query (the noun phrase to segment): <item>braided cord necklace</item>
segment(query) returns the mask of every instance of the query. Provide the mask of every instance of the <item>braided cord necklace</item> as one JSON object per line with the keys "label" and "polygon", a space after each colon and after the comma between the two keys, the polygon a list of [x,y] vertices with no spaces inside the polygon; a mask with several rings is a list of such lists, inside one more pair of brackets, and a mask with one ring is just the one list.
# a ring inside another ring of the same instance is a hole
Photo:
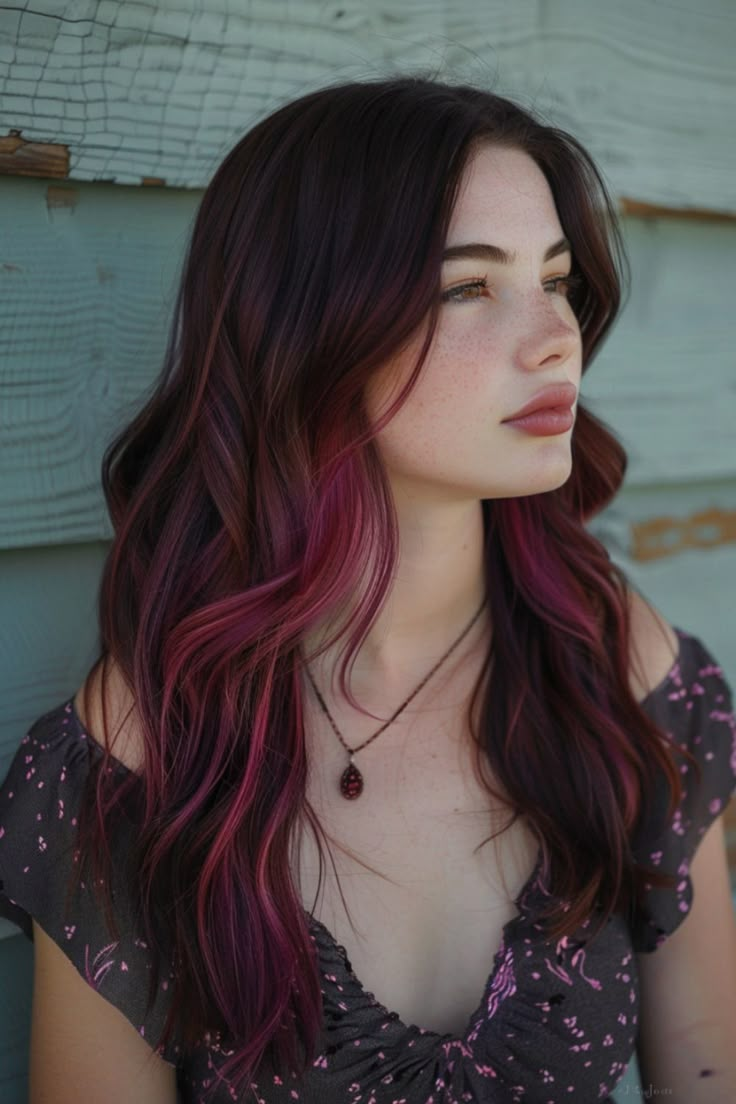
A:
{"label": "braided cord necklace", "polygon": [[364,777],[354,762],[354,756],[378,738],[400,714],[419,692],[465,637],[480,616],[486,603],[485,597],[480,607],[462,633],[411,694],[388,720],[371,736],[357,747],[351,748],[345,741],[329,711],[313,679],[309,668],[305,665],[306,671],[319,703],[339,741],[348,753],[349,761],[340,778],[339,787],[342,796],[349,800],[354,800],[362,794],[364,789]]}

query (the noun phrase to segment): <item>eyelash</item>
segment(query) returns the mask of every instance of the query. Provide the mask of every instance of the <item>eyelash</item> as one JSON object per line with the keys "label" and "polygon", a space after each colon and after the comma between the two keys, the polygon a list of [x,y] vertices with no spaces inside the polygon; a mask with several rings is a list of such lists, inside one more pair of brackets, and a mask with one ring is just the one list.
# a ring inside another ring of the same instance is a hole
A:
{"label": "eyelash", "polygon": [[[487,281],[485,277],[481,277],[449,289],[442,293],[441,298],[442,302],[474,302],[481,297],[473,297],[465,299],[461,297],[455,298],[459,293],[469,288],[487,288]],[[568,285],[568,292],[577,288],[581,285],[582,281],[581,277],[575,274],[571,274],[567,276],[552,278],[544,283],[551,283],[556,285],[563,283]]]}

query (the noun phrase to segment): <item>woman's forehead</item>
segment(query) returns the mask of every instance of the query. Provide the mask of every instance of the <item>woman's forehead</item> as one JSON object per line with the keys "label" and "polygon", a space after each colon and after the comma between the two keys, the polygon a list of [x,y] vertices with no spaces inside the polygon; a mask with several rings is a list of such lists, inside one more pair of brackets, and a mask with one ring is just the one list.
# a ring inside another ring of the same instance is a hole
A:
{"label": "woman's forehead", "polygon": [[448,249],[472,241],[484,241],[499,248],[497,259],[502,264],[501,252],[510,255],[531,250],[542,253],[564,236],[549,183],[540,168],[529,155],[520,150],[486,146],[475,153],[466,166],[451,217],[446,244]]}

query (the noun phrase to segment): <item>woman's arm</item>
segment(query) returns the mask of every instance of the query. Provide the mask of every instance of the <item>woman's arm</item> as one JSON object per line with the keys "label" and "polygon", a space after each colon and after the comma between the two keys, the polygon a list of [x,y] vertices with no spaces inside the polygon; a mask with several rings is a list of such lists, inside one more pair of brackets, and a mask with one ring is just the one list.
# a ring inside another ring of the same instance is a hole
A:
{"label": "woman's arm", "polygon": [[720,814],[705,832],[689,868],[694,892],[690,911],[676,930],[654,952],[637,954],[641,995],[637,1058],[644,1095],[666,1094],[669,1104],[720,1104],[736,1100],[736,919],[731,897],[723,818]]}
{"label": "woman's arm", "polygon": [[[719,814],[704,835],[694,855],[689,871],[694,894],[690,911],[678,927],[654,952],[637,954],[641,999],[637,1055],[643,1096],[665,1094],[668,1104],[722,1104],[736,1100],[736,921],[730,889],[723,816]],[[632,659],[632,689],[639,698],[660,683],[677,653],[677,638],[673,628],[655,607],[633,590],[630,595]]]}
{"label": "woman's arm", "polygon": [[34,983],[31,1034],[29,1104],[124,1104],[176,1104],[175,1068],[158,1057],[123,1014],[95,991],[81,976],[59,947],[34,920]]}

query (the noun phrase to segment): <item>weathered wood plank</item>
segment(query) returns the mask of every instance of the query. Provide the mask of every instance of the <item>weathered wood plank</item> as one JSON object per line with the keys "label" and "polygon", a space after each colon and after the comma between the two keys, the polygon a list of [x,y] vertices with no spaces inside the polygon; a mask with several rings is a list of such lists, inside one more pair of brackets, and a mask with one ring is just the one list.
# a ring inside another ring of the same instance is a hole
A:
{"label": "weathered wood plank", "polygon": [[3,708],[0,712],[0,778],[4,777],[12,755],[30,726],[39,717],[74,694],[98,654],[96,595],[106,547],[103,543],[86,544],[0,553],[0,606],[4,613],[0,621],[0,670]]}
{"label": "weathered wood plank", "polygon": [[736,182],[733,116],[736,10],[730,0],[704,0],[693,7],[644,5],[635,0],[555,0],[554,4],[529,0],[405,0],[400,6],[385,0],[299,0],[259,0],[245,6],[226,0],[172,0],[162,3],[109,0],[46,0],[31,11],[5,7],[0,27],[0,115],[28,141],[57,143],[70,147],[70,176],[78,180],[112,180],[130,185],[152,176],[172,186],[203,187],[231,144],[254,123],[285,100],[335,81],[420,71],[477,82],[517,98],[582,139],[603,167],[614,191],[648,203],[736,212]]}
{"label": "weathered wood plank", "polygon": [[618,196],[617,205],[620,214],[640,217],[683,218],[703,222],[732,223],[736,217],[736,213],[704,209],[693,206],[685,207],[669,207],[659,204],[647,203],[624,196]]}
{"label": "weathered wood plank", "polygon": [[0,473],[0,548],[108,538],[111,534],[99,483],[99,465],[104,448],[118,424],[133,414],[160,368],[177,273],[198,193],[150,188],[143,191],[84,185],[76,186],[0,178],[0,206],[13,212],[13,221],[6,226],[0,253],[0,417],[3,428]]}
{"label": "weathered wood plank", "polygon": [[69,151],[67,146],[57,144],[27,141],[23,139],[17,131],[11,131],[8,136],[0,139],[0,174],[8,175],[64,178],[69,174]]}

